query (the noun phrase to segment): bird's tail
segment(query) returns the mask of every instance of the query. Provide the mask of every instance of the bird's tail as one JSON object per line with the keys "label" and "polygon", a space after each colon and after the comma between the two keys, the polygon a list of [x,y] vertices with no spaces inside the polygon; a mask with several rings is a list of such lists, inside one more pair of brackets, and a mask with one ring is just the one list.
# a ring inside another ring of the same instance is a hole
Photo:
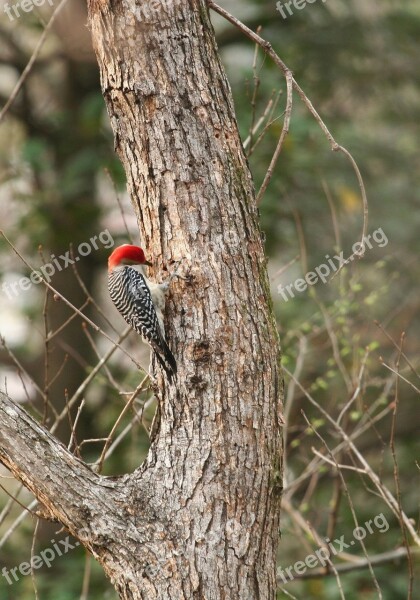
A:
{"label": "bird's tail", "polygon": [[177,372],[177,366],[176,361],[170,349],[162,337],[161,343],[159,347],[154,347],[155,354],[158,361],[167,374],[169,382],[171,383],[173,378]]}

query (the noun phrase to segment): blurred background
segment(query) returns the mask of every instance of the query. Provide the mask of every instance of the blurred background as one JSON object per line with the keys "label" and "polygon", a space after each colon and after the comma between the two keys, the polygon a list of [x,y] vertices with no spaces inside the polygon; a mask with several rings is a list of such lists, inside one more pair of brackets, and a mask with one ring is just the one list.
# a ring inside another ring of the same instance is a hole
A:
{"label": "blurred background", "polygon": [[[331,576],[309,577],[319,566],[280,586],[278,597],[332,600],[339,597],[395,600],[420,597],[418,553],[410,552],[410,561],[398,559],[400,548],[414,546],[413,537],[404,525],[403,512],[418,532],[420,467],[419,352],[419,274],[416,257],[420,249],[419,173],[419,62],[420,2],[413,0],[318,0],[299,4],[252,1],[219,0],[222,6],[270,41],[315,106],[338,143],[350,150],[361,170],[369,199],[369,234],[380,230],[362,260],[353,261],[328,283],[319,282],[286,298],[278,292],[342,251],[347,258],[362,232],[363,214],[359,187],[352,167],[343,154],[334,153],[320,128],[295,93],[291,128],[260,209],[274,304],[282,344],[286,386],[285,485],[279,565],[283,569],[303,560],[329,538],[353,539],[353,529],[382,514],[390,528],[365,535],[365,552],[358,541],[333,562],[338,567],[391,552],[391,560]],[[0,387],[46,425],[88,463],[98,461],[113,425],[142,378],[129,355],[148,368],[148,352],[132,334],[121,342],[128,354],[115,349],[109,340],[83,324],[83,320],[42,285],[29,279],[32,270],[55,264],[51,285],[117,341],[126,327],[106,295],[106,260],[114,244],[139,241],[136,220],[126,193],[124,172],[113,150],[113,138],[100,89],[98,69],[91,45],[84,2],[73,0],[62,8],[19,94],[0,123],[0,228],[27,263],[23,262],[4,237],[0,237]],[[257,188],[261,185],[282,128],[286,89],[282,73],[237,30],[212,13],[221,55],[231,83],[240,130]],[[116,598],[113,588],[81,548],[75,548],[29,575],[0,576],[0,600],[59,600]],[[0,469],[0,568],[13,568],[67,535],[22,509],[33,504],[31,495]],[[32,54],[55,6],[52,0],[25,12],[0,2],[0,102],[4,106]],[[147,453],[155,406],[151,390],[142,390],[109,439],[103,473],[115,476],[136,469]],[[354,452],[349,452],[328,415],[351,437],[374,475],[397,498],[398,510],[393,512]],[[106,356],[105,368],[97,365]]]}

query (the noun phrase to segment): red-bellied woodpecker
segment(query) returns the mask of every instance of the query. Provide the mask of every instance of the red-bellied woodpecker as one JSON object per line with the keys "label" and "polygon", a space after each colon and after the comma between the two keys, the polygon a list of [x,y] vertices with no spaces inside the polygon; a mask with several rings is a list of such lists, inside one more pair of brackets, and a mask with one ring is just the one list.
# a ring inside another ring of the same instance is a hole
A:
{"label": "red-bellied woodpecker", "polygon": [[[143,249],[134,245],[124,244],[113,251],[108,260],[108,287],[111,298],[117,309],[125,320],[151,347],[154,351],[157,359],[167,374],[170,382],[177,369],[175,359],[165,340],[162,310],[165,304],[165,293],[169,287],[169,283],[156,284],[147,279],[143,271],[143,265],[152,265],[146,260]],[[130,265],[138,265],[137,269]]]}

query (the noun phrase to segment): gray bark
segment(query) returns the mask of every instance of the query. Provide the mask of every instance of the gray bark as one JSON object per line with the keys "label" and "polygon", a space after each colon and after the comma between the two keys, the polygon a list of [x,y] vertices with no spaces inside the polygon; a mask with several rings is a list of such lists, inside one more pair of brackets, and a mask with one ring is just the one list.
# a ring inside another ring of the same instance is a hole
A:
{"label": "gray bark", "polygon": [[156,374],[161,421],[146,461],[132,474],[113,481],[96,475],[68,453],[26,415],[4,398],[0,403],[0,460],[37,495],[51,513],[87,546],[103,566],[122,599],[173,600],[209,599],[274,600],[276,591],[275,572],[281,489],[281,395],[278,337],[271,306],[268,279],[252,180],[238,133],[230,90],[219,57],[205,2],[181,0],[142,3],[89,0],[89,21],[101,75],[102,88],[114,133],[116,148],[127,173],[128,185],[148,259],[156,265],[150,275],[158,280],[165,278],[164,266],[182,258],[182,271],[192,279],[172,284],[166,312],[166,333],[178,363],[177,385],[169,386],[159,370]]}

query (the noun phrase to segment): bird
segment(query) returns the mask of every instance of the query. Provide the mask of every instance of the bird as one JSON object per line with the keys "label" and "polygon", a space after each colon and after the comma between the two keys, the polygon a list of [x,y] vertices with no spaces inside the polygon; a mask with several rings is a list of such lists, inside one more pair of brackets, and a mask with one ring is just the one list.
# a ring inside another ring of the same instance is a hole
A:
{"label": "bird", "polygon": [[169,282],[158,284],[150,281],[144,274],[144,265],[152,266],[150,262],[146,259],[144,251],[141,247],[129,244],[124,244],[114,249],[108,259],[108,287],[111,299],[124,320],[134,329],[153,350],[158,361],[166,373],[170,384],[177,372],[176,360],[165,339],[162,309],[165,305],[165,295],[169,287]]}

